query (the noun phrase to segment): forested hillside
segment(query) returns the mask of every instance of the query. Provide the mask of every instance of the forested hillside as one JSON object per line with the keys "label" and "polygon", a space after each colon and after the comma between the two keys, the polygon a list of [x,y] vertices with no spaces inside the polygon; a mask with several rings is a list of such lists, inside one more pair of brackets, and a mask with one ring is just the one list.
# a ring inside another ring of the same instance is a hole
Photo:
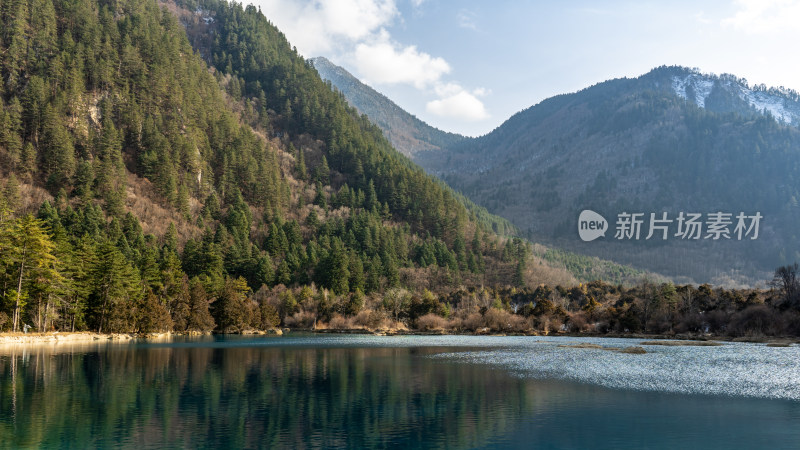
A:
{"label": "forested hillside", "polygon": [[384,292],[407,292],[416,299],[426,289],[442,293],[461,285],[525,285],[542,281],[571,282],[566,270],[551,269],[520,240],[503,237],[512,227],[462,198],[396,152],[378,130],[321,81],[313,67],[296,54],[281,33],[254,8],[222,2],[158,4],[154,1],[36,0],[0,1],[1,36],[0,195],[0,331],[32,324],[37,330],[161,331],[241,331],[358,313],[368,302],[385,301]]}
{"label": "forested hillside", "polygon": [[[395,148],[430,171],[426,164],[436,160],[436,156],[449,155],[450,149],[455,146],[464,146],[476,139],[444,132],[428,125],[402,109],[386,97],[361,82],[341,67],[335,65],[325,58],[318,57],[311,60],[315,68],[331,86],[342,93],[346,100],[383,131]],[[596,280],[602,280],[614,283],[629,283],[641,277],[644,272],[625,265],[552,248],[548,249],[539,244],[534,246],[534,253],[552,265],[566,269],[580,281],[588,282]],[[475,167],[466,167],[461,169],[466,173],[470,173]],[[435,173],[441,173],[438,165]],[[465,202],[469,207],[472,202]],[[204,23],[210,18],[206,17]]]}

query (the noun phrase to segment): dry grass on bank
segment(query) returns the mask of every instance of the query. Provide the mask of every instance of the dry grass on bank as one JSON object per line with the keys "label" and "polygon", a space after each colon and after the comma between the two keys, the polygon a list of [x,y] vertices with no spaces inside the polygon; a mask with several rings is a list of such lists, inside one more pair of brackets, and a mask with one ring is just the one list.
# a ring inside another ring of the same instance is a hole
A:
{"label": "dry grass on bank", "polygon": [[372,310],[363,310],[355,316],[351,317],[346,317],[336,313],[329,322],[317,322],[314,330],[362,330],[372,332],[380,331],[387,332],[403,332],[408,331],[408,327],[404,323],[390,319],[380,312]]}

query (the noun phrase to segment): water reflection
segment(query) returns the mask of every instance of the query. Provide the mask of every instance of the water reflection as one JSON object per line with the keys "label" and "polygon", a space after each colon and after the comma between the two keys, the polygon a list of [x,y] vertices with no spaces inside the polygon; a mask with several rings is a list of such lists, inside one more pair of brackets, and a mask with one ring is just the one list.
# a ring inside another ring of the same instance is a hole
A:
{"label": "water reflection", "polygon": [[[300,336],[287,338],[237,337],[178,338],[165,342],[146,342],[0,347],[0,448],[59,447],[300,448],[340,447],[359,448],[669,448],[796,448],[800,440],[800,401],[676,393],[676,380],[701,380],[688,372],[690,362],[707,374],[722,370],[743,374],[750,368],[771,367],[778,377],[792,378],[794,349],[764,349],[743,345],[696,349],[660,347],[645,355],[626,355],[594,349],[562,347],[533,338],[431,337]],[[637,390],[607,388],[629,378]],[[617,340],[592,340],[602,345],[618,345]],[[666,379],[667,388],[651,379]]]}
{"label": "water reflection", "polygon": [[434,360],[425,356],[448,348],[316,348],[261,346],[240,339],[237,346],[215,346],[213,342],[187,346],[124,344],[103,344],[74,347],[40,347],[13,349],[0,356],[0,398],[2,446],[15,447],[72,445],[102,447],[110,445],[249,448],[284,447],[472,447],[484,445],[492,434],[509,432],[518,418],[527,414],[532,403],[524,381],[487,368]]}

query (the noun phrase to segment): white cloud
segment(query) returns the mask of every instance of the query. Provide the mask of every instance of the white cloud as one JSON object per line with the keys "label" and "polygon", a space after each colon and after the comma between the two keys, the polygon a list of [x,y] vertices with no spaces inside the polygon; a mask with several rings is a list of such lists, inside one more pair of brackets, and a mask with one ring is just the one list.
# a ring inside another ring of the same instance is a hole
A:
{"label": "white cloud", "polygon": [[457,14],[456,18],[458,23],[460,27],[469,29],[473,30],[477,30],[477,15],[475,12],[465,9],[461,9]]}
{"label": "white cloud", "polygon": [[490,117],[482,101],[476,97],[486,95],[487,91],[481,88],[477,89],[472,92],[468,92],[459,86],[454,84],[448,84],[448,85],[437,87],[436,91],[442,96],[442,98],[428,102],[425,109],[430,113],[439,116],[468,121],[477,121],[484,120]]}
{"label": "white cloud", "polygon": [[737,0],[738,11],[731,17],[722,20],[723,25],[731,26],[751,34],[772,33],[777,33],[785,31],[797,31],[797,25],[800,21],[800,1],[794,0]]}
{"label": "white cloud", "polygon": [[[377,84],[410,84],[422,90],[438,80],[451,70],[445,59],[421,51],[414,45],[404,46],[394,41],[385,29],[400,15],[394,0],[255,0],[267,18],[285,33],[291,44],[297,47],[299,52],[307,57],[338,54],[341,58],[351,61],[358,72],[367,82]],[[410,0],[416,8],[426,0]]]}
{"label": "white cloud", "polygon": [[[376,85],[411,85],[426,96],[437,98],[426,103],[426,111],[435,115],[461,121],[478,121],[490,117],[483,103],[479,98],[489,93],[484,89],[466,90],[457,83],[444,81],[443,77],[451,72],[451,67],[445,59],[427,53],[416,46],[400,43],[393,39],[388,30],[397,21],[402,21],[395,0],[251,0],[260,7],[265,16],[283,32],[289,41],[304,57],[325,56],[335,60],[347,61],[357,75],[366,82]],[[462,27],[476,29],[476,14],[467,10],[461,10],[456,17]],[[409,0],[413,8],[418,8],[427,0]]]}
{"label": "white cloud", "polygon": [[491,89],[482,88],[478,88],[474,90],[473,91],[474,95],[481,97],[487,96],[491,93]]}
{"label": "white cloud", "polygon": [[414,45],[403,47],[392,41],[387,32],[383,29],[378,38],[371,42],[358,44],[353,55],[353,61],[358,71],[368,83],[381,84],[411,84],[419,89],[423,89],[432,84],[439,81],[442,75],[450,72],[451,68],[445,60],[420,51]]}
{"label": "white cloud", "polygon": [[282,0],[254,0],[255,5],[260,6],[264,15],[285,33],[291,44],[297,47],[299,52],[308,58],[332,51],[337,44],[351,45],[374,34],[380,29],[393,21],[398,14],[394,0],[318,0],[304,1]]}
{"label": "white cloud", "polygon": [[461,92],[464,90],[459,84],[450,82],[448,83],[439,83],[433,88],[438,96],[443,97],[451,96]]}

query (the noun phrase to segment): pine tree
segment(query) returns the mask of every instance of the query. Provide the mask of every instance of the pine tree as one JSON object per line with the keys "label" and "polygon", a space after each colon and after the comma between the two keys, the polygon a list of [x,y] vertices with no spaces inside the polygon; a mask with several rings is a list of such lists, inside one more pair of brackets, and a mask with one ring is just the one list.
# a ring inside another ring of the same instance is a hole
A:
{"label": "pine tree", "polygon": [[20,173],[24,175],[33,175],[36,171],[37,168],[36,163],[36,150],[31,142],[26,142],[23,147],[20,159]]}
{"label": "pine tree", "polygon": [[226,278],[222,289],[219,296],[213,304],[213,316],[219,330],[223,332],[240,332],[244,330],[249,322],[246,305],[245,306],[246,294],[249,290],[246,280],[242,278]]}
{"label": "pine tree", "polygon": [[99,162],[99,166],[96,171],[96,180],[97,190],[101,197],[105,200],[108,211],[114,215],[120,215],[124,206],[125,182],[125,168],[122,160],[121,147],[122,143],[118,132],[108,113],[104,118],[102,130],[97,145]]}
{"label": "pine tree", "polygon": [[65,314],[69,319],[69,330],[84,329],[89,303],[89,299],[94,290],[95,281],[93,277],[97,262],[95,243],[88,235],[83,235],[75,245],[72,251],[62,253],[65,276],[70,282],[70,289],[65,301]]}
{"label": "pine tree", "polygon": [[10,40],[6,49],[5,61],[6,85],[8,90],[13,92],[19,88],[21,79],[26,67],[25,66],[29,34],[27,33],[29,16],[28,1],[19,1],[14,4],[9,5],[10,13],[10,25],[8,31]]}
{"label": "pine tree", "polygon": [[281,257],[285,255],[289,247],[288,240],[282,227],[278,227],[275,223],[271,223],[269,230],[269,234],[266,240],[265,249],[269,254],[275,257]]}
{"label": "pine tree", "polygon": [[0,250],[3,254],[2,259],[11,266],[15,276],[16,288],[5,292],[6,299],[13,303],[13,331],[17,331],[25,303],[28,296],[27,289],[29,281],[35,278],[53,281],[58,280],[61,276],[55,269],[56,258],[53,254],[54,246],[44,222],[29,214],[0,227]]}
{"label": "pine tree", "polygon": [[73,194],[85,204],[90,201],[94,197],[93,186],[95,178],[94,175],[94,169],[91,163],[85,160],[81,160],[77,164],[74,180],[74,189]]}
{"label": "pine tree", "polygon": [[354,292],[350,297],[347,306],[346,314],[353,316],[357,315],[363,308],[365,304],[365,298],[364,294],[360,288],[355,288]]}
{"label": "pine tree", "polygon": [[187,330],[203,332],[208,332],[214,329],[215,323],[213,318],[209,310],[209,300],[205,289],[199,280],[194,279],[190,282],[189,303],[189,307],[190,311],[187,320]]}
{"label": "pine tree", "polygon": [[328,287],[339,296],[349,292],[349,258],[342,242],[337,236],[332,241],[330,251],[322,266],[322,276],[324,280],[324,285]]}
{"label": "pine tree", "polygon": [[39,75],[33,75],[28,82],[22,97],[22,116],[25,132],[24,137],[39,146],[39,133],[46,129],[48,119],[51,123],[57,118],[52,105],[48,102],[47,93],[44,80]]}
{"label": "pine tree", "polygon": [[315,197],[314,204],[318,206],[324,210],[327,210],[328,206],[326,195],[321,182],[317,182],[315,190]]}
{"label": "pine tree", "polygon": [[221,216],[219,200],[216,194],[212,192],[206,199],[203,209],[203,214],[215,220],[219,220]]}
{"label": "pine tree", "polygon": [[277,271],[275,275],[275,283],[280,284],[287,285],[291,282],[292,278],[292,272],[286,259],[284,258],[278,266]]}
{"label": "pine tree", "polygon": [[[133,309],[133,305],[141,293],[141,285],[137,272],[114,245],[108,242],[104,242],[97,248],[97,262],[92,271],[91,276],[94,281],[91,309],[98,333],[103,332],[103,330],[124,329],[124,325],[131,319],[127,316],[127,312]],[[117,320],[109,320],[110,316]]]}
{"label": "pine tree", "polygon": [[160,300],[153,292],[149,291],[144,295],[137,308],[135,331],[142,333],[164,332],[172,330],[173,326],[173,322],[168,310]]}
{"label": "pine tree", "polygon": [[274,272],[271,260],[268,254],[262,254],[255,259],[255,263],[253,264],[252,277],[247,281],[252,288],[257,289],[264,285],[268,285],[272,284],[274,277]]}
{"label": "pine tree", "polygon": [[0,107],[3,109],[0,112],[0,146],[4,147],[8,155],[8,170],[17,170],[21,168],[23,144],[20,135],[21,127],[19,105],[19,101],[14,97],[15,104],[13,103],[7,106],[2,102],[2,96],[0,96]]}
{"label": "pine tree", "polygon": [[32,0],[31,5],[31,28],[32,36],[30,46],[28,53],[29,66],[32,67],[38,66],[44,68],[54,53],[55,45],[57,44],[56,27],[56,13],[52,0]]}
{"label": "pine tree", "polygon": [[328,164],[327,158],[323,155],[320,163],[315,169],[314,177],[314,181],[323,185],[328,185],[330,182],[330,170]]}
{"label": "pine tree", "polygon": [[48,104],[45,109],[43,126],[44,130],[42,158],[40,163],[43,173],[52,192],[56,192],[60,189],[67,187],[75,169],[74,149],[72,140],[53,109]]}
{"label": "pine tree", "polygon": [[12,210],[18,210],[22,207],[21,202],[20,186],[18,180],[12,171],[9,175],[4,187],[3,192],[7,206]]}
{"label": "pine tree", "polygon": [[296,175],[299,180],[306,180],[307,176],[307,170],[305,162],[304,152],[302,148],[298,150],[298,155],[296,159],[295,172]]}
{"label": "pine tree", "polygon": [[379,257],[374,256],[368,265],[368,271],[365,284],[365,292],[370,293],[370,292],[379,291],[381,288],[381,280],[382,268]]}
{"label": "pine tree", "polygon": [[158,251],[154,248],[149,246],[145,248],[138,264],[139,268],[141,281],[146,287],[155,292],[161,293],[164,287],[162,283],[162,272],[160,269],[158,262]]}
{"label": "pine tree", "polygon": [[519,260],[517,264],[515,270],[514,280],[514,285],[521,287],[525,287],[525,264],[523,260]]}
{"label": "pine tree", "polygon": [[364,207],[367,211],[374,213],[378,211],[379,204],[373,181],[370,179],[367,190],[366,194],[366,198],[365,202]]}
{"label": "pine tree", "polygon": [[174,222],[170,222],[166,233],[164,236],[164,240],[163,251],[177,254],[178,250],[178,234]]}
{"label": "pine tree", "polygon": [[184,332],[188,331],[188,321],[191,310],[190,301],[191,303],[191,297],[188,279],[185,275],[180,281],[178,293],[172,299],[170,306],[171,319],[172,319],[174,332]]}
{"label": "pine tree", "polygon": [[480,253],[481,251],[481,237],[480,228],[476,227],[473,237],[472,244],[471,242],[472,251],[476,253]]}
{"label": "pine tree", "polygon": [[384,270],[384,274],[386,277],[388,287],[397,287],[400,281],[399,276],[399,271],[397,265],[396,259],[388,253],[384,253],[381,258],[382,264],[381,264]]}
{"label": "pine tree", "polygon": [[291,290],[287,290],[282,293],[280,297],[281,303],[281,316],[285,318],[290,317],[297,312],[299,306],[296,298]]}
{"label": "pine tree", "polygon": [[351,252],[349,259],[349,264],[348,268],[349,274],[349,278],[348,282],[350,291],[354,292],[359,291],[364,292],[366,282],[363,263],[360,257],[355,252]]}

